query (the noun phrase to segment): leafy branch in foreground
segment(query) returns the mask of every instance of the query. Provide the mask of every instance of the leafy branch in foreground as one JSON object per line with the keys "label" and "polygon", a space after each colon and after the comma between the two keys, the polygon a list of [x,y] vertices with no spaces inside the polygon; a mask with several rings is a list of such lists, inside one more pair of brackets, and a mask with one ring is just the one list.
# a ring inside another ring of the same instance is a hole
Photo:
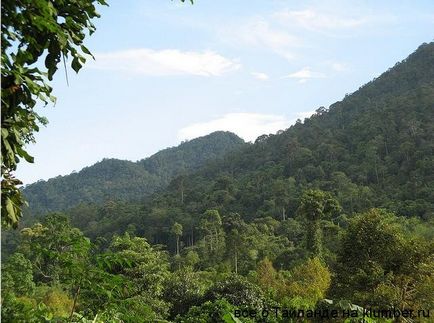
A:
{"label": "leafy branch in foreground", "polygon": [[[57,70],[62,59],[66,70],[65,61],[71,59],[71,67],[77,73],[86,61],[85,55],[91,55],[90,51],[82,44],[87,34],[91,35],[96,30],[91,20],[99,16],[96,10],[95,4],[108,5],[104,0],[76,0],[71,2],[40,0],[22,0],[20,1],[5,1],[1,3],[1,24],[2,32],[1,39],[2,89],[1,100],[2,104],[1,127],[1,172],[2,176],[1,193],[2,225],[16,227],[24,200],[18,186],[23,183],[12,175],[21,158],[32,164],[33,158],[26,151],[24,147],[27,143],[34,142],[34,133],[39,131],[39,125],[45,125],[48,121],[36,113],[34,109],[38,103],[44,103],[55,102],[49,82]],[[40,61],[44,59],[45,69],[40,68]]]}

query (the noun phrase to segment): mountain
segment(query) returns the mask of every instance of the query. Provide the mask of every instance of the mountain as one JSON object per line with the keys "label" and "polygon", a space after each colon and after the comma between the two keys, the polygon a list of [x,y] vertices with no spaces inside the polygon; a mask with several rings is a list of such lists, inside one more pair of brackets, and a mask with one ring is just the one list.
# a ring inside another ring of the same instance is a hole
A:
{"label": "mountain", "polygon": [[220,131],[185,142],[176,147],[164,149],[148,158],[135,162],[116,159],[105,159],[76,173],[30,184],[22,190],[29,204],[30,213],[40,214],[52,211],[67,209],[81,203],[94,203],[98,204],[110,199],[121,200],[140,200],[150,194],[167,186],[171,179],[178,175],[186,174],[200,167],[209,160],[220,158],[226,154],[245,145],[244,141],[233,133]]}
{"label": "mountain", "polygon": [[[211,317],[219,322],[238,316],[239,322],[266,316],[274,322],[284,322],[301,317],[314,320],[332,316],[338,321],[348,320],[350,306],[352,317],[380,317],[392,319],[414,310],[416,320],[429,318],[429,308],[434,308],[434,111],[434,43],[421,45],[412,55],[377,78],[328,108],[320,107],[312,117],[274,135],[263,135],[250,145],[244,144],[232,134],[224,134],[236,142],[233,149],[216,159],[214,141],[207,139],[167,150],[138,163],[107,160],[80,172],[81,181],[96,197],[115,177],[118,191],[112,189],[100,204],[81,203],[65,211],[39,217],[26,217],[19,225],[31,227],[2,233],[2,317],[13,317],[9,321],[41,320],[49,313],[63,311],[62,318],[110,321],[114,316],[125,322],[205,322]],[[135,201],[121,200],[118,195],[131,196],[130,188],[142,180],[149,184],[149,175],[165,187]],[[47,184],[56,199],[57,187]],[[83,197],[83,192],[77,184],[73,189]],[[69,183],[64,182],[58,187],[65,190]],[[268,312],[267,308],[286,310]],[[215,141],[222,142],[221,133]]]}
{"label": "mountain", "polygon": [[[434,42],[421,46],[407,58],[342,100],[333,104],[327,109],[323,107],[318,108],[315,115],[279,134],[259,137],[255,144],[226,156],[224,161],[216,163],[191,180],[197,182],[206,178],[208,182],[229,170],[234,184],[234,194],[231,208],[259,216],[262,210],[267,210],[269,202],[277,203],[277,191],[273,192],[273,187],[281,185],[276,180],[290,180],[299,192],[306,188],[315,187],[334,192],[339,198],[346,211],[350,213],[373,206],[390,208],[399,214],[432,218],[434,210]],[[286,206],[294,211],[298,205],[294,203]]]}
{"label": "mountain", "polygon": [[431,222],[434,218],[434,43],[421,45],[413,54],[358,90],[328,108],[320,107],[312,117],[298,122],[285,131],[259,137],[253,145],[241,145],[220,159],[210,159],[199,169],[184,176],[174,178],[166,189],[155,193],[142,203],[113,203],[98,207],[81,205],[68,212],[74,225],[80,227],[89,237],[108,236],[130,229],[156,243],[169,244],[170,228],[175,221],[190,229],[183,234],[185,242],[194,241],[194,231],[200,224],[200,214],[209,209],[216,209],[223,215],[238,213],[246,222],[271,217],[278,220],[294,218],[304,191],[313,188],[329,192],[335,196],[343,208],[343,219],[358,212],[364,212],[373,207],[384,208],[406,217],[415,216]]}
{"label": "mountain", "polygon": [[[68,212],[74,225],[79,227],[90,237],[109,236],[115,232],[120,233],[131,227],[154,243],[167,243],[171,225],[176,221],[192,230],[183,238],[193,240],[194,228],[199,222],[198,216],[208,209],[217,209],[223,214],[238,213],[247,221],[268,217],[282,219],[295,217],[301,195],[306,189],[317,188],[332,193],[341,204],[345,215],[366,211],[372,207],[386,208],[402,216],[415,216],[429,221],[434,217],[434,43],[421,45],[413,54],[358,90],[328,108],[320,107],[313,116],[273,135],[263,135],[252,145],[243,144],[235,135],[225,134],[230,144],[223,157],[215,160],[215,148],[208,146],[211,142],[206,137],[161,152],[145,160],[135,163],[126,162],[121,168],[118,161],[104,161],[79,173],[31,185],[24,191],[34,209],[64,209],[82,202],[98,203],[109,198],[116,200],[100,207],[79,205]],[[138,200],[147,194],[147,200],[136,204],[119,202],[128,198]],[[201,151],[196,156],[191,151]],[[197,144],[201,149],[192,148]],[[201,158],[208,153],[208,158]]]}

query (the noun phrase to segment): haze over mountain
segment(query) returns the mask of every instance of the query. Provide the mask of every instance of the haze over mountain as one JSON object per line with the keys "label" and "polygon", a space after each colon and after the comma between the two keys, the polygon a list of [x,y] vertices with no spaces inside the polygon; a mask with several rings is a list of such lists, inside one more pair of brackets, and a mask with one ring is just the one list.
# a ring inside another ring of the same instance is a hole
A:
{"label": "haze over mountain", "polygon": [[200,167],[206,162],[212,159],[218,159],[228,153],[245,145],[244,141],[233,133],[220,131],[182,143],[176,147],[164,149],[149,157],[136,162],[116,159],[105,159],[76,173],[64,176],[60,176],[44,181],[40,181],[26,186],[23,190],[32,214],[39,214],[57,210],[67,209],[80,203],[100,203],[108,199],[123,200],[140,200],[150,194],[167,186],[171,179],[180,174],[186,174]]}

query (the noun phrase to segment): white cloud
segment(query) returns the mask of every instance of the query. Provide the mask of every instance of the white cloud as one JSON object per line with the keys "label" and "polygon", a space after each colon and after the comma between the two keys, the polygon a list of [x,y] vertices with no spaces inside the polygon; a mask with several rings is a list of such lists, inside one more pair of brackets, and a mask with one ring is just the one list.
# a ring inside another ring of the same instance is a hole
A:
{"label": "white cloud", "polygon": [[260,72],[252,72],[251,75],[255,78],[259,80],[265,81],[269,79],[269,76],[267,74]]}
{"label": "white cloud", "polygon": [[254,113],[230,113],[216,119],[200,123],[193,124],[181,129],[178,133],[178,139],[181,140],[191,139],[211,133],[211,132],[221,130],[234,132],[245,140],[248,141],[254,141],[259,135],[273,133],[288,128],[291,124],[291,120],[288,120],[285,116]]}
{"label": "white cloud", "polygon": [[348,65],[346,63],[334,62],[330,62],[330,64],[331,68],[335,71],[340,72],[348,71]]}
{"label": "white cloud", "polygon": [[212,51],[204,51],[200,52],[190,51],[182,51],[175,49],[156,50],[148,49],[132,49],[106,53],[99,53],[95,54],[96,60],[88,65],[92,68],[106,70],[118,71],[130,74],[153,76],[185,75],[206,76],[204,77],[215,76],[219,76],[238,69],[240,65],[237,61],[226,58]]}
{"label": "white cloud", "polygon": [[251,46],[263,49],[270,50],[287,59],[294,59],[293,48],[300,46],[301,41],[295,36],[288,33],[283,29],[278,29],[271,26],[269,22],[262,17],[253,17],[246,22],[240,25],[227,26],[220,29],[219,35],[222,40],[230,42],[236,45],[236,46],[243,45]]}
{"label": "white cloud", "polygon": [[318,72],[316,72],[312,71],[310,67],[305,67],[300,70],[283,77],[284,78],[291,78],[298,79],[298,83],[305,83],[310,79],[321,78],[325,78],[325,74]]}
{"label": "white cloud", "polygon": [[273,14],[274,19],[288,28],[299,27],[333,37],[353,37],[355,32],[365,32],[369,30],[376,32],[380,26],[395,24],[399,21],[398,17],[388,12],[374,12],[362,6],[343,4],[338,6],[330,7],[320,6],[313,8],[308,8],[301,10],[292,10],[284,9]]}
{"label": "white cloud", "polygon": [[369,17],[355,17],[341,16],[335,13],[332,14],[320,12],[313,9],[307,9],[305,10],[300,10],[296,11],[284,10],[275,14],[275,17],[281,22],[293,24],[297,24],[307,29],[320,31],[326,29],[328,30],[354,28],[363,25],[369,21]]}
{"label": "white cloud", "polygon": [[290,119],[285,116],[268,114],[252,113],[229,113],[217,118],[213,120],[203,122],[190,125],[179,130],[177,136],[179,141],[188,140],[202,136],[218,130],[230,131],[235,133],[246,141],[255,141],[260,135],[274,133],[280,130],[284,130],[290,127],[298,118],[303,119],[310,116],[315,112],[309,111],[296,113],[294,118]]}

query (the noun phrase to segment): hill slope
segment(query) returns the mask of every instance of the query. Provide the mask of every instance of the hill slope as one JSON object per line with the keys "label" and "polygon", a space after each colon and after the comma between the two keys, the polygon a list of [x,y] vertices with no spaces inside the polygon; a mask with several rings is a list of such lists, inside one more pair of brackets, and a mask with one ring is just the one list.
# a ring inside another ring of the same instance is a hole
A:
{"label": "hill slope", "polygon": [[[251,188],[253,196],[240,209],[248,207],[250,212],[255,212],[263,206],[265,200],[276,200],[276,192],[272,193],[273,182],[277,179],[293,179],[295,186],[301,189],[312,186],[335,192],[348,212],[355,211],[371,206],[391,207],[398,213],[407,215],[432,216],[434,209],[434,108],[434,43],[423,45],[406,59],[357,91],[332,105],[328,109],[319,108],[314,116],[305,120],[304,124],[298,123],[279,135],[264,136],[258,139],[256,144],[246,148],[241,152],[226,156],[226,161],[209,170],[204,176],[221,172],[225,169],[230,169],[239,183],[240,187]],[[246,190],[243,189],[235,201],[246,198]]]}
{"label": "hill slope", "polygon": [[[229,168],[236,179],[236,188],[244,188],[235,193],[232,204],[235,208],[259,215],[258,210],[267,209],[267,201],[283,204],[290,208],[289,202],[279,201],[279,179],[292,181],[296,191],[311,187],[315,187],[334,192],[340,199],[345,209],[349,213],[373,206],[387,207],[402,215],[416,215],[427,218],[433,216],[434,209],[434,43],[422,45],[406,59],[350,95],[326,109],[322,107],[318,109],[316,114],[302,123],[298,123],[279,135],[264,136],[258,139],[255,145],[246,148],[241,152],[229,155],[224,162],[218,163],[203,173],[203,177],[213,177]],[[291,208],[295,210],[296,202]]]}
{"label": "hill slope", "polygon": [[40,181],[25,187],[23,191],[25,196],[29,203],[30,211],[34,214],[39,214],[51,211],[67,209],[81,203],[100,203],[108,199],[123,200],[138,200],[166,186],[175,176],[187,173],[201,166],[208,160],[219,158],[227,153],[244,145],[244,141],[233,133],[221,131],[183,143],[176,147],[164,149],[148,158],[136,162],[114,159],[105,159],[76,173],[65,176],[60,176],[44,181]]}
{"label": "hill slope", "polygon": [[387,208],[399,215],[416,216],[429,221],[434,219],[434,43],[422,45],[406,59],[350,95],[326,109],[322,107],[318,109],[315,115],[275,135],[265,135],[258,138],[254,145],[245,145],[217,160],[209,160],[202,169],[181,178],[175,178],[166,190],[156,193],[143,204],[135,205],[122,203],[107,205],[99,209],[82,205],[69,211],[72,222],[91,237],[103,236],[109,237],[114,233],[132,230],[156,243],[168,244],[170,240],[170,229],[175,221],[181,223],[186,230],[183,236],[185,243],[191,243],[195,238],[194,231],[200,228],[200,216],[207,209],[217,209],[224,216],[236,211],[245,221],[254,221],[270,217],[280,220],[295,217],[302,192],[310,188],[318,188],[332,193],[343,207],[344,217],[376,207]]}
{"label": "hill slope", "polygon": [[[242,145],[220,159],[209,159],[201,170],[176,176],[166,188],[137,203],[109,199],[102,206],[81,204],[61,214],[50,214],[41,219],[26,217],[40,222],[29,228],[2,233],[2,315],[12,321],[27,321],[45,316],[58,309],[58,304],[80,303],[73,311],[73,316],[95,321],[95,317],[108,321],[115,317],[128,322],[178,321],[186,322],[223,321],[238,309],[251,309],[252,318],[266,308],[286,309],[269,313],[273,322],[285,322],[297,317],[315,320],[332,316],[338,321],[348,321],[349,307],[370,310],[351,311],[351,316],[391,319],[405,315],[428,322],[429,309],[434,307],[434,153],[434,44],[422,46],[406,60],[328,109],[319,108],[314,116],[276,135],[261,136],[254,145]],[[174,176],[178,173],[161,158],[151,163],[136,163],[153,176],[161,177],[169,172]],[[170,150],[164,152],[167,158],[187,161],[188,157]],[[104,163],[111,170],[117,170],[116,162]],[[400,216],[383,209],[369,209],[374,206],[395,210]],[[45,303],[36,310],[28,305]],[[211,146],[205,146],[201,154],[207,154]],[[71,315],[68,308],[63,316]],[[95,240],[92,245],[86,237]]]}
{"label": "hill slope", "polygon": [[[254,145],[238,145],[220,160],[208,159],[202,169],[184,176],[175,178],[166,189],[149,197],[145,203],[135,205],[122,203],[108,204],[101,208],[80,206],[69,212],[72,222],[92,238],[100,235],[109,236],[115,232],[120,233],[133,226],[138,233],[157,243],[167,243],[171,226],[175,220],[191,230],[183,235],[186,241],[193,240],[194,229],[199,223],[199,215],[208,209],[217,209],[224,215],[235,211],[248,221],[269,216],[279,219],[294,217],[303,191],[309,188],[318,188],[333,193],[338,199],[347,215],[374,207],[384,207],[404,216],[416,216],[430,221],[434,216],[434,43],[422,45],[406,59],[350,95],[326,109],[321,107],[314,116],[276,135],[265,135],[258,138]],[[156,157],[134,165],[148,167],[150,176],[163,176],[157,171],[165,169],[165,163]],[[175,150],[163,151],[168,161],[174,158]],[[124,188],[133,191],[134,186],[126,181]]]}

